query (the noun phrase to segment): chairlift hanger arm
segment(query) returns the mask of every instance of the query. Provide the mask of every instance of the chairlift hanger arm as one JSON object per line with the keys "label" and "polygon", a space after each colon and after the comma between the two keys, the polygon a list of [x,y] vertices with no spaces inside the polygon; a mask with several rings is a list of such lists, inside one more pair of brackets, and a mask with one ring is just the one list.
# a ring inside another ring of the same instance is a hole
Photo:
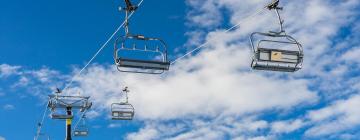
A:
{"label": "chairlift hanger arm", "polygon": [[276,9],[281,9],[281,7],[278,7],[280,0],[273,0],[270,4],[266,6],[269,10]]}
{"label": "chairlift hanger arm", "polygon": [[125,0],[126,6],[126,11],[132,12],[133,11],[137,10],[138,7],[133,5],[130,0]]}
{"label": "chairlift hanger arm", "polygon": [[280,31],[270,31],[270,33],[275,34],[280,34],[285,33],[285,31],[283,27],[284,20],[282,19],[280,14],[279,11],[279,10],[283,10],[283,8],[281,7],[279,7],[280,0],[273,0],[270,4],[265,7],[269,10],[275,10],[276,14],[278,18],[280,27]]}

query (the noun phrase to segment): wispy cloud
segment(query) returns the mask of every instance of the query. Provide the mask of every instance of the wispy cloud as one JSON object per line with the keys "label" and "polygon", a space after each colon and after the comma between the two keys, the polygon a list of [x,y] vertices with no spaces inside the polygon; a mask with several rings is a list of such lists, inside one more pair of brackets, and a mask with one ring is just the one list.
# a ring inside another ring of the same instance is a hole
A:
{"label": "wispy cloud", "polygon": [[108,125],[108,128],[117,128],[123,126],[119,123],[112,123]]}
{"label": "wispy cloud", "polygon": [[14,110],[15,108],[15,106],[10,104],[7,104],[3,106],[3,109],[6,110]]}
{"label": "wispy cloud", "polygon": [[18,66],[13,66],[6,64],[1,64],[0,67],[0,77],[5,77],[13,75],[19,74],[19,69],[22,67]]}
{"label": "wispy cloud", "polygon": [[350,99],[342,100],[338,101],[332,105],[329,106],[315,111],[311,111],[308,116],[316,125],[310,129],[306,131],[306,135],[311,136],[321,136],[330,134],[335,135],[340,134],[345,130],[350,129],[356,126],[360,125],[360,109],[359,111],[358,107],[360,104],[360,95],[355,95],[355,96],[348,98]]}
{"label": "wispy cloud", "polygon": [[305,124],[303,120],[297,119],[298,120],[282,121],[273,122],[271,126],[271,131],[274,133],[290,133],[299,129],[303,127]]}

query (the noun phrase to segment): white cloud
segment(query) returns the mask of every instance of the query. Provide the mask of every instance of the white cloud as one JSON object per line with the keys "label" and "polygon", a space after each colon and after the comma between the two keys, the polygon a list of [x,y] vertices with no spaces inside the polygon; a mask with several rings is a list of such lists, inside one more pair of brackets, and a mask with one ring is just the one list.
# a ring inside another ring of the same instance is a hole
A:
{"label": "white cloud", "polygon": [[203,129],[196,130],[196,131],[183,134],[174,138],[169,139],[172,140],[204,140],[202,139],[211,140],[215,140],[224,139],[223,135],[225,135],[221,132],[219,132],[209,129],[211,128],[201,128]]}
{"label": "white cloud", "polygon": [[175,122],[171,122],[151,121],[146,122],[144,128],[138,132],[134,133],[130,133],[127,138],[130,139],[140,139],[147,136],[153,139],[180,140],[202,140],[200,139],[215,140],[224,139],[228,137],[232,139],[242,139],[261,138],[257,135],[253,135],[253,133],[261,133],[261,131],[266,130],[268,126],[266,121],[255,121],[255,118],[236,118],[229,117],[225,118],[220,118],[212,119],[211,121],[199,119],[193,120],[180,120]]}
{"label": "white cloud", "polygon": [[29,73],[31,74],[37,79],[41,82],[43,83],[50,82],[51,79],[49,78],[53,78],[57,76],[61,76],[59,72],[54,70],[50,70],[49,68],[42,68],[42,69],[34,71],[30,71]]}
{"label": "white cloud", "polygon": [[[306,81],[302,80],[292,80],[291,82],[279,79],[271,78],[269,79],[249,72],[237,73],[228,72],[221,66],[216,64],[221,62],[210,57],[219,58],[216,53],[212,52],[209,56],[199,56],[197,63],[191,62],[204,68],[200,71],[196,71],[193,73],[185,73],[193,67],[188,68],[183,66],[183,71],[178,71],[171,76],[161,79],[154,77],[139,77],[132,75],[124,75],[106,67],[93,67],[87,72],[77,79],[84,95],[90,95],[93,101],[100,106],[95,106],[102,109],[109,109],[111,103],[121,99],[119,93],[124,85],[129,86],[131,91],[130,96],[130,101],[137,109],[137,117],[145,119],[175,119],[193,115],[200,116],[211,116],[218,115],[221,111],[223,115],[230,114],[240,115],[245,113],[258,111],[275,108],[289,108],[294,105],[302,103],[311,103],[317,100],[316,94],[308,90]],[[212,59],[213,59],[215,64],[203,62]],[[230,60],[233,55],[229,55],[222,58]],[[297,91],[292,90],[297,88]],[[281,100],[284,98],[288,100]]]}
{"label": "white cloud", "polygon": [[4,137],[0,136],[0,140],[6,140]]}
{"label": "white cloud", "polygon": [[89,110],[91,111],[86,112],[86,117],[90,119],[94,119],[100,116],[101,114],[98,112],[93,110]]}
{"label": "white cloud", "polygon": [[15,106],[10,104],[7,104],[3,106],[3,109],[6,110],[14,110],[15,108]]}
{"label": "white cloud", "polygon": [[270,140],[274,139],[273,136],[260,136],[256,137],[250,138],[247,140]]}
{"label": "white cloud", "polygon": [[0,77],[5,77],[16,74],[19,74],[18,70],[22,67],[18,66],[13,66],[6,64],[1,64],[0,67]]}
{"label": "white cloud", "polygon": [[150,140],[154,140],[158,139],[157,135],[159,135],[158,131],[154,129],[150,128],[143,128],[137,133],[129,134],[127,137],[128,140],[143,140],[145,139]]}
{"label": "white cloud", "polygon": [[289,133],[294,131],[304,126],[305,124],[302,120],[296,119],[298,120],[285,121],[281,121],[273,122],[271,128],[272,126],[272,132],[275,133]]}
{"label": "white cloud", "polygon": [[189,21],[188,26],[194,26],[199,27],[199,25],[203,28],[211,28],[215,26],[217,26],[221,24],[222,17],[218,8],[218,4],[217,1],[209,1],[211,0],[205,1],[190,1],[188,0],[187,3],[192,8],[188,13],[187,18]]}
{"label": "white cloud", "polygon": [[321,136],[331,134],[335,134],[340,133],[345,130],[350,129],[356,126],[360,125],[360,109],[359,111],[358,107],[360,104],[360,95],[356,95],[346,100],[337,101],[336,103],[332,105],[319,110],[309,112],[308,118],[316,124],[315,126],[308,130],[307,129],[306,135],[309,136]]}
{"label": "white cloud", "polygon": [[[42,69],[36,70],[23,69],[19,72],[18,73],[16,82],[9,86],[12,90],[16,90],[24,88],[31,94],[29,95],[41,97],[43,99],[47,99],[47,95],[54,92],[56,88],[62,87],[69,78],[68,75],[64,75],[62,74],[58,71],[49,69],[50,68],[43,67]],[[25,97],[27,95],[22,95],[19,96]]]}
{"label": "white cloud", "polygon": [[117,123],[112,123],[108,125],[108,128],[116,128],[121,127],[121,124]]}
{"label": "white cloud", "polygon": [[343,60],[348,62],[351,61],[349,62],[354,62],[360,64],[360,60],[358,59],[360,52],[360,47],[355,47],[357,48],[354,48],[350,50],[344,54],[343,54],[342,58]]}
{"label": "white cloud", "polygon": [[18,81],[18,82],[12,85],[13,88],[20,87],[24,87],[28,86],[31,82],[29,78],[25,76],[21,76]]}

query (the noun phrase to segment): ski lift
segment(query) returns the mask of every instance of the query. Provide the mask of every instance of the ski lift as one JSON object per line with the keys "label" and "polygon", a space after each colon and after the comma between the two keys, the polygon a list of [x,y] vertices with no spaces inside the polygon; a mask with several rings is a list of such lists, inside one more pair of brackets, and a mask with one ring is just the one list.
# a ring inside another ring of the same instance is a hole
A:
{"label": "ski lift", "polygon": [[84,137],[88,136],[89,132],[87,125],[86,127],[86,123],[85,121],[86,117],[87,116],[83,115],[80,121],[82,121],[81,124],[75,127],[73,135],[77,137]]}
{"label": "ski lift", "polygon": [[132,120],[134,116],[134,108],[131,104],[127,103],[114,103],[111,105],[112,119],[115,120]]}
{"label": "ski lift", "polygon": [[[282,10],[282,8],[278,6],[280,0],[273,0],[273,2],[266,7],[270,10],[275,10],[276,14],[277,14],[280,26],[280,31],[278,32],[271,31],[267,33],[257,32],[252,33],[250,37],[250,41],[252,49],[254,54],[253,59],[251,66],[253,69],[258,70],[276,71],[283,72],[294,72],[299,70],[302,68],[303,60],[303,48],[301,44],[297,40],[291,36],[287,34],[283,28],[283,24],[284,22],[279,13],[279,10]],[[256,36],[262,38],[255,40]]]}
{"label": "ski lift", "polygon": [[89,100],[90,97],[78,96],[64,96],[60,95],[59,89],[55,94],[56,95],[49,95],[49,97],[48,108],[49,108],[51,112],[50,117],[53,119],[58,119],[62,120],[67,119],[72,119],[73,117],[72,112],[71,114],[71,109],[79,109],[81,113],[82,112],[91,108],[92,104]]}
{"label": "ski lift", "polygon": [[141,73],[150,74],[161,74],[166,71],[168,71],[170,66],[170,62],[167,57],[167,45],[162,39],[158,38],[145,37],[144,35],[133,35],[129,33],[129,13],[136,11],[137,7],[131,4],[130,0],[125,0],[126,8],[120,8],[126,10],[125,25],[125,36],[117,38],[114,45],[114,58],[117,69],[121,72]]}
{"label": "ski lift", "polygon": [[111,106],[112,120],[132,120],[134,116],[135,112],[134,107],[130,104],[128,102],[128,93],[129,91],[126,86],[126,88],[123,91],[124,94],[125,92],[126,100],[126,101],[122,103],[113,103]]}

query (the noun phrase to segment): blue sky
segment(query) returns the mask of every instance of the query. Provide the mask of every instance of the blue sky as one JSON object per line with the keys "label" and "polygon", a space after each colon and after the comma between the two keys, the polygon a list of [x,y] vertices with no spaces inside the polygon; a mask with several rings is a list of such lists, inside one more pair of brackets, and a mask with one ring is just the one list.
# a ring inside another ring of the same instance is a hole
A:
{"label": "blue sky", "polygon": [[[269,1],[263,0],[189,0],[183,1],[179,0],[167,1],[155,0],[149,1],[145,0],[143,4],[131,19],[130,31],[164,39],[169,47],[169,59],[173,60],[207,41],[206,47],[172,65],[169,72],[160,76],[119,73],[113,66],[113,39],[81,76],[74,78],[74,83],[69,90],[69,94],[80,92],[84,95],[91,96],[94,106],[88,114],[89,118],[90,135],[86,138],[75,138],[95,140],[101,139],[112,140],[170,139],[177,140],[202,139],[210,140],[225,139],[345,139],[354,140],[360,138],[360,113],[357,107],[360,103],[360,62],[357,57],[360,53],[359,30],[359,9],[360,3],[356,0],[315,0],[298,3],[294,1],[280,3],[286,8],[282,13],[285,20],[285,29],[303,44],[305,55],[304,68],[297,73],[285,73],[254,71],[250,69],[251,55],[249,49],[248,37],[251,32],[277,29],[276,18],[273,12],[264,11],[245,21],[246,16],[255,12]],[[0,0],[0,116],[0,140],[17,140],[32,139],[36,131],[36,124],[41,118],[47,96],[57,87],[63,88],[84,65],[124,20],[124,14],[117,10],[119,5],[124,5],[122,1],[76,1],[14,0],[10,1]],[[109,119],[110,104],[123,98],[118,94],[124,86],[130,86],[130,102],[136,107],[135,121],[116,122]],[[65,122],[52,120],[47,117],[42,131],[50,135],[52,139],[63,139],[65,132],[64,128]],[[241,22],[238,27],[230,32],[225,32],[226,29]],[[122,29],[116,36],[123,35]]]}

